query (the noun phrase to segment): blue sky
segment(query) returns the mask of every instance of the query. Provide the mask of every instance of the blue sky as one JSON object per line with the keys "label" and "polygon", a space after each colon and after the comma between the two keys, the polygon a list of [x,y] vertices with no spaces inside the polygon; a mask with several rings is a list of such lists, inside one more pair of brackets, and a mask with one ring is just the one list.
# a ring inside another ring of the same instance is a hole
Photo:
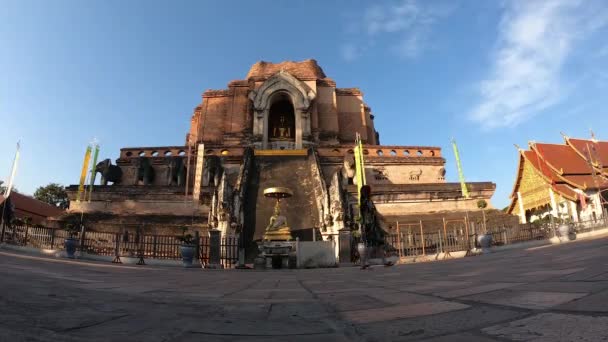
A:
{"label": "blue sky", "polygon": [[117,158],[120,147],[183,145],[193,108],[200,102],[200,94],[207,89],[223,89],[230,80],[244,78],[250,66],[258,60],[274,61],[315,58],[339,87],[360,87],[375,116],[382,144],[440,146],[447,161],[448,181],[457,181],[457,172],[449,138],[457,139],[467,181],[494,181],[498,187],[492,202],[497,208],[506,206],[517,168],[517,154],[514,143],[525,147],[530,140],[561,143],[560,131],[576,137],[588,137],[590,127],[599,139],[608,140],[608,95],[608,6],[603,0],[503,1],[216,1],[64,1],[0,0],[0,162],[0,178],[5,179],[10,171],[16,141],[22,139],[22,157],[15,185],[23,192],[32,193],[38,186],[53,182],[77,184],[85,146],[95,136],[101,143],[101,157]]}

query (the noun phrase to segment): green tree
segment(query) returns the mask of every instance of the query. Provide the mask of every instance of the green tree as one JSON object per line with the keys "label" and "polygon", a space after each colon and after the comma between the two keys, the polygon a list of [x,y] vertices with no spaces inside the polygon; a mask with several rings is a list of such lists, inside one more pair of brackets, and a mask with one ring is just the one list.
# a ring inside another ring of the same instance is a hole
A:
{"label": "green tree", "polygon": [[68,208],[69,202],[67,194],[64,187],[62,185],[55,183],[51,183],[45,186],[37,188],[34,194],[34,198],[39,200],[50,204],[64,209]]}

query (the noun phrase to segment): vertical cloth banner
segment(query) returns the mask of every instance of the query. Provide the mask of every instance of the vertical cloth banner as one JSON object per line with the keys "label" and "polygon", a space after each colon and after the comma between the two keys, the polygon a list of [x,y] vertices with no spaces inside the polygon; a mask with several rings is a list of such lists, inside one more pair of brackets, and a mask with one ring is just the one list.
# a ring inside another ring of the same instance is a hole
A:
{"label": "vertical cloth banner", "polygon": [[86,149],[85,155],[82,168],[77,196],[76,202],[80,202],[81,197],[81,195],[84,201],[83,190],[84,192],[84,186],[86,178],[88,166],[91,154],[91,146],[89,145]]}
{"label": "vertical cloth banner", "polygon": [[93,156],[93,161],[91,165],[90,183],[89,187],[88,196],[88,202],[90,202],[91,201],[92,193],[96,176],[96,172],[95,170],[97,162],[99,152],[99,148],[100,149],[98,144],[95,144],[95,146]]}
{"label": "vertical cloth banner", "polygon": [[455,156],[458,172],[459,176],[459,180],[461,184],[461,188],[462,194],[465,198],[469,199],[469,193],[467,188],[461,163],[458,149],[456,143],[454,139],[452,139],[452,144]]}
{"label": "vertical cloth banner", "polygon": [[197,150],[197,156],[195,174],[195,178],[193,188],[193,201],[197,201],[200,200],[200,191],[203,173],[204,159],[204,144],[199,144]]}
{"label": "vertical cloth banner", "polygon": [[356,145],[354,150],[355,160],[355,166],[357,186],[358,196],[358,203],[360,203],[360,195],[361,189],[366,183],[365,170],[364,166],[363,151],[363,147],[361,139],[359,134],[357,132],[356,139]]}
{"label": "vertical cloth banner", "polygon": [[9,197],[13,187],[14,181],[16,174],[20,152],[20,142],[18,142],[17,145],[16,153],[14,159],[8,184],[5,192],[4,197],[6,199]]}

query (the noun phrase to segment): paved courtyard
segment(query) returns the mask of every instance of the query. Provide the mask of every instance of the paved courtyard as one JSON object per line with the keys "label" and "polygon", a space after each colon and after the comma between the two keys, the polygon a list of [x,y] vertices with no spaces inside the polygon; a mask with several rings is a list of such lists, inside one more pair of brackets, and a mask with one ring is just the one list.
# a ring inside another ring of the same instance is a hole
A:
{"label": "paved courtyard", "polygon": [[608,341],[608,237],[554,246],[509,251],[455,260],[373,268],[367,272],[352,267],[331,269],[259,271],[226,271],[117,265],[41,258],[0,251],[0,341],[305,341],[506,341]]}

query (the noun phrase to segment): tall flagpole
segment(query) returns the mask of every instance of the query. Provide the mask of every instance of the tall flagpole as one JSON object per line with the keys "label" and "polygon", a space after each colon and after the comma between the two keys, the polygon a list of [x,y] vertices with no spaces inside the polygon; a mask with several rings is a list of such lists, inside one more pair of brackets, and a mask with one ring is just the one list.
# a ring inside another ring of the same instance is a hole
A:
{"label": "tall flagpole", "polygon": [[9,197],[12,190],[17,169],[20,152],[20,142],[17,142],[17,148],[12,167],[11,174],[4,197],[7,198]]}
{"label": "tall flagpole", "polygon": [[[2,232],[4,232],[4,214],[6,210],[6,206],[8,203],[8,199],[11,193],[13,187],[14,181],[16,174],[20,152],[20,141],[18,141],[17,144],[16,152],[13,163],[11,171],[11,176],[10,176],[8,185],[4,195],[3,194],[4,199],[4,203],[0,219],[0,227],[2,227]],[[1,236],[2,240],[5,237]]]}

